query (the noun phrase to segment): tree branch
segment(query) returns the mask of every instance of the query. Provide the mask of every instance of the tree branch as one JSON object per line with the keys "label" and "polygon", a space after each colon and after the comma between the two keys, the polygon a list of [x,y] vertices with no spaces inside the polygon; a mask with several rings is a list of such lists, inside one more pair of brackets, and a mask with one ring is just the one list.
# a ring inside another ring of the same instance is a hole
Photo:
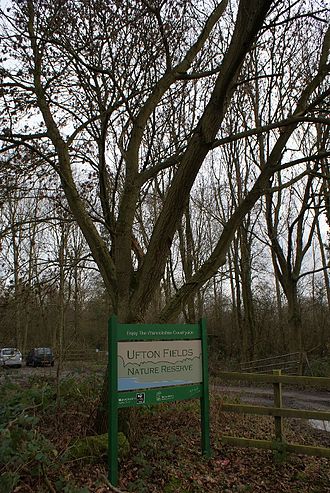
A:
{"label": "tree branch", "polygon": [[322,272],[327,270],[330,269],[330,265],[323,267],[309,271],[302,273],[297,277],[297,281],[298,280],[308,275],[313,274],[318,272]]}
{"label": "tree branch", "polygon": [[281,129],[292,124],[303,122],[320,123],[330,125],[330,118],[324,118],[304,116],[293,116],[283,120],[258,127],[234,134],[228,136],[214,141],[211,146],[211,149],[214,149],[218,147],[227,143],[234,142],[241,139],[252,136],[259,135],[263,133],[267,132],[273,129]]}

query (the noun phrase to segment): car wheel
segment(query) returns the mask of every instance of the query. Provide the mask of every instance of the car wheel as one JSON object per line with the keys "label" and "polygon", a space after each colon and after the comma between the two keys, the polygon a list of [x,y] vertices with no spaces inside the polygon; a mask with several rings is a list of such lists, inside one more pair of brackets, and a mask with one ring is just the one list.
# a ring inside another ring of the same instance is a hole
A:
{"label": "car wheel", "polygon": [[54,362],[55,361],[51,362],[51,366],[54,367]]}

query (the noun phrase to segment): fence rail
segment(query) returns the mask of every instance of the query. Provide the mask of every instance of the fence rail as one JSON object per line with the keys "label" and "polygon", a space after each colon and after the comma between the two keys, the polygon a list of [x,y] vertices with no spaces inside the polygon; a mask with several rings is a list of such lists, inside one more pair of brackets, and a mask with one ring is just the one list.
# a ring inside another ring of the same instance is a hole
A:
{"label": "fence rail", "polygon": [[241,363],[240,368],[242,372],[265,373],[270,372],[273,370],[281,370],[291,374],[298,374],[300,369],[305,361],[307,356],[303,353],[298,352],[294,352],[276,356],[260,359],[248,361]]}
{"label": "fence rail", "polygon": [[330,378],[318,377],[309,377],[286,375],[282,375],[281,370],[273,370],[273,374],[244,373],[234,372],[220,372],[220,378],[227,380],[236,380],[252,382],[273,383],[274,406],[270,407],[240,404],[222,404],[221,409],[225,412],[233,412],[243,414],[263,415],[274,417],[274,441],[228,436],[223,436],[221,439],[222,443],[240,447],[250,447],[275,450],[283,454],[287,452],[330,458],[330,448],[295,444],[290,444],[286,442],[283,432],[283,418],[289,418],[312,419],[324,421],[330,421],[330,412],[287,408],[282,406],[282,384],[308,385],[325,389],[330,389]]}
{"label": "fence rail", "polygon": [[64,353],[64,358],[62,358],[66,361],[91,361],[104,362],[107,360],[108,354],[106,351],[97,351],[89,349],[82,349],[80,350],[69,350]]}

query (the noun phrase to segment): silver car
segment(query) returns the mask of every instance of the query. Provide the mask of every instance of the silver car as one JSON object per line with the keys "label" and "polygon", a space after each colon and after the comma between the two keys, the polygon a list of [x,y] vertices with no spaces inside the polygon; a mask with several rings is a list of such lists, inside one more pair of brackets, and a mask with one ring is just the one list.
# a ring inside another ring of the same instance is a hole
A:
{"label": "silver car", "polygon": [[7,367],[16,367],[20,368],[22,365],[22,355],[20,351],[16,348],[4,348],[0,349],[0,366]]}

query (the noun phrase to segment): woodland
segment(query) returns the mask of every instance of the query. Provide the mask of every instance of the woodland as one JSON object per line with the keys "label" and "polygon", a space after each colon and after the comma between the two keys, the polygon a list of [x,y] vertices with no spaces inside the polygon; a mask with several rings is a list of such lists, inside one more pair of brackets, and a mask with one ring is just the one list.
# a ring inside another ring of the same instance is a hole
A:
{"label": "woodland", "polygon": [[[121,323],[158,323],[207,321],[211,361],[224,365],[291,352],[306,354],[318,364],[317,375],[329,375],[330,327],[329,229],[330,225],[329,74],[330,29],[327,1],[316,0],[0,0],[0,347],[17,346],[24,355],[32,346],[53,346],[56,355],[57,373],[55,381],[50,375],[23,381],[16,372],[15,383],[2,376],[0,426],[0,491],[109,492],[102,455],[92,464],[69,462],[66,453],[72,437],[106,431],[104,369],[84,368],[85,381],[79,369],[72,380],[60,378],[67,351],[78,347],[93,352],[107,349],[107,321],[115,313]],[[189,492],[207,491],[326,492],[329,482],[327,459],[298,459],[278,468],[265,453],[227,453],[215,442],[223,427],[239,425],[239,421],[220,422],[217,395],[212,400],[215,459],[206,464],[196,453],[198,419],[193,403],[163,410],[174,431],[166,434],[154,409],[146,409],[139,428],[130,427],[131,458],[121,459],[121,487],[130,491]],[[183,437],[182,429],[188,418],[194,430]],[[306,436],[306,430],[291,429],[288,434]],[[261,435],[268,426],[261,424]]]}
{"label": "woodland", "polygon": [[216,0],[18,0],[1,2],[0,24],[1,36],[0,222],[0,278],[1,346],[16,345],[24,354],[32,345],[54,347],[60,364],[69,347],[106,350],[107,319],[114,312],[121,322],[193,322],[204,316],[218,358],[241,361],[293,351],[329,358],[329,223],[330,219],[329,160],[329,12],[324,1]]}
{"label": "woodland", "polygon": [[0,345],[16,344],[24,352],[34,345],[51,345],[60,353],[71,343],[105,350],[107,318],[114,312],[122,322],[194,321],[207,317],[209,333],[223,356],[241,360],[290,351],[315,351],[324,356],[329,348],[329,223],[330,219],[329,164],[329,47],[328,12],[325,1],[225,1],[205,0],[45,1],[1,2],[1,34],[0,291],[1,330]]}

